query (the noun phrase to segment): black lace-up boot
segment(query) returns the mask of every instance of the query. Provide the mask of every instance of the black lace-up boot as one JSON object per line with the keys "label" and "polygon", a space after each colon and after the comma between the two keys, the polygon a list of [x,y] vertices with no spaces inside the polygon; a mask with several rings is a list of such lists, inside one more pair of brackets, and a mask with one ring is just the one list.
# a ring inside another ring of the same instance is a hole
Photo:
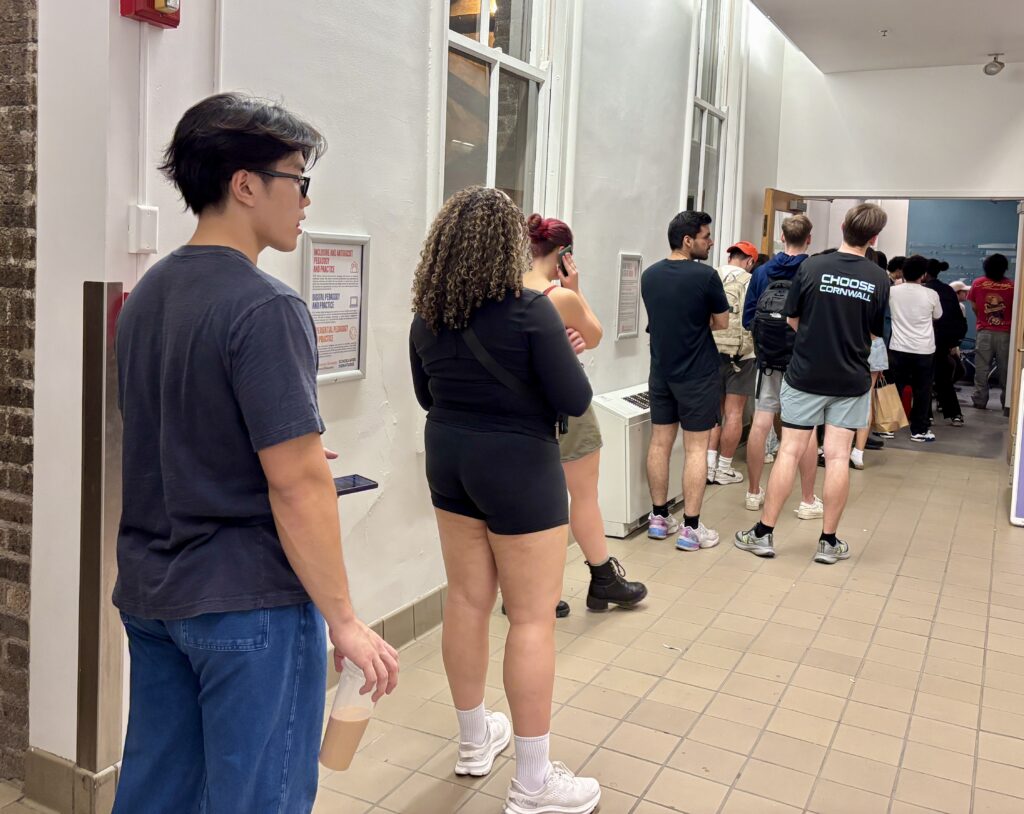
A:
{"label": "black lace-up boot", "polygon": [[634,607],[647,596],[647,587],[639,582],[630,582],[625,579],[625,571],[616,558],[610,557],[604,564],[597,566],[590,565],[591,579],[586,602],[588,609],[594,611],[606,611],[610,603],[626,608]]}

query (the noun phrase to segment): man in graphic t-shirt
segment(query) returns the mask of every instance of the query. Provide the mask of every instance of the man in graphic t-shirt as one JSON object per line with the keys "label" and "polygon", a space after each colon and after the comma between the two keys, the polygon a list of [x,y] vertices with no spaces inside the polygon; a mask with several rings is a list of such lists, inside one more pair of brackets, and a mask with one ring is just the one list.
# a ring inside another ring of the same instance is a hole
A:
{"label": "man in graphic t-shirt", "polygon": [[993,362],[996,366],[1000,391],[1000,403],[1005,409],[1005,397],[1006,377],[1009,359],[1010,334],[1014,285],[1012,280],[1006,279],[1008,260],[1003,254],[993,254],[985,259],[983,266],[984,276],[975,280],[972,285],[968,297],[976,316],[977,338],[975,357],[975,388],[972,398],[973,406],[978,409],[986,409],[989,397],[989,379]]}
{"label": "man in graphic t-shirt", "polygon": [[830,565],[849,556],[849,545],[835,536],[849,490],[849,458],[855,431],[868,422],[871,380],[869,356],[872,337],[882,335],[890,282],[884,270],[864,257],[869,246],[873,246],[887,219],[884,210],[874,204],[861,204],[848,211],[843,223],[843,243],[838,251],[806,259],[792,284],[784,313],[798,335],[781,390],[783,432],[779,454],[770,477],[761,519],[751,530],[736,533],[735,546],[761,557],[774,557],[774,528],[794,482],[800,458],[816,425],[826,425],[824,446],[826,462],[823,527],[814,561]]}
{"label": "man in graphic t-shirt", "polygon": [[[646,464],[652,500],[648,534],[652,539],[663,539],[678,530],[677,549],[690,552],[718,545],[719,534],[700,523],[699,515],[706,485],[706,456],[712,429],[719,423],[721,394],[720,359],[711,331],[726,329],[729,319],[729,304],[717,269],[705,264],[713,244],[710,231],[711,217],[704,212],[683,211],[670,222],[668,233],[671,255],[646,269],[641,278],[641,293],[648,316],[651,356],[649,385],[652,435]],[[669,466],[672,449],[679,426],[683,430],[686,461],[684,471],[684,525],[681,530],[667,508]]]}

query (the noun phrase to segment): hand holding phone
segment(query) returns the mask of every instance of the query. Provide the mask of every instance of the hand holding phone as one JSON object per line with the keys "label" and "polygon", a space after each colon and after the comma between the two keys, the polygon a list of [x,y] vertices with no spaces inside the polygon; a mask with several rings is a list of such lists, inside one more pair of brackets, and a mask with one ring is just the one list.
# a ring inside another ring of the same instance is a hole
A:
{"label": "hand holding phone", "polygon": [[558,252],[558,261],[557,263],[560,274],[564,277],[568,277],[569,273],[566,268],[565,261],[566,255],[571,259],[573,248],[572,244],[564,247]]}
{"label": "hand holding phone", "polygon": [[572,252],[572,246],[569,246],[560,254],[559,267],[562,274],[562,287],[566,288],[578,294],[579,292],[579,281],[578,272]]}

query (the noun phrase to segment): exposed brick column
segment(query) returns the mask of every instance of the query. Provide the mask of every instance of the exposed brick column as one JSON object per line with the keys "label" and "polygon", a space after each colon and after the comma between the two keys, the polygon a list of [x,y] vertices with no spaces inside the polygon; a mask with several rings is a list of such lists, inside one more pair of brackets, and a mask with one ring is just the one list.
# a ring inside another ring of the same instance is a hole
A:
{"label": "exposed brick column", "polygon": [[19,780],[24,779],[24,753],[28,746],[28,680],[30,561],[31,554],[36,241],[37,39],[37,0],[0,0],[0,778]]}

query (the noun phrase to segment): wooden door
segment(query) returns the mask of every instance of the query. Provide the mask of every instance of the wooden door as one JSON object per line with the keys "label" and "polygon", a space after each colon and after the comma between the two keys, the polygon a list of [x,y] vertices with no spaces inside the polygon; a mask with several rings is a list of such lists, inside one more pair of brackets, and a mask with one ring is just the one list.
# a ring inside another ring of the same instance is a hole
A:
{"label": "wooden door", "polygon": [[777,216],[806,212],[805,198],[778,189],[766,188],[765,192],[761,247],[761,252],[771,256],[775,253],[774,241],[782,222]]}

